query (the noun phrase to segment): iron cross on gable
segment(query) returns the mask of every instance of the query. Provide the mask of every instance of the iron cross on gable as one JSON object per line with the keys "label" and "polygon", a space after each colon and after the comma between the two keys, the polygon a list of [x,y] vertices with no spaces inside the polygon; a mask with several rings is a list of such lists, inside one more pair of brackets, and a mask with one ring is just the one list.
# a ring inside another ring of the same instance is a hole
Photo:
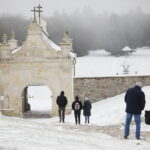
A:
{"label": "iron cross on gable", "polygon": [[40,9],[44,7],[40,6],[39,4],[37,8],[39,9],[37,11],[39,15],[39,24],[41,24],[41,12],[44,12]]}
{"label": "iron cross on gable", "polygon": [[33,10],[30,11],[34,12],[34,21],[36,21],[36,10],[37,12],[36,8],[35,6]]}

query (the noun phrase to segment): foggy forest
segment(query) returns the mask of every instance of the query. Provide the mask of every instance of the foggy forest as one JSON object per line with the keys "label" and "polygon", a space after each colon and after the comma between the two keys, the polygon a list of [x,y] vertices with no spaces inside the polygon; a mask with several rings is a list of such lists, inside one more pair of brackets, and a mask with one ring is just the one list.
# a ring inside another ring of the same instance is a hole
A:
{"label": "foggy forest", "polygon": [[[51,39],[58,44],[62,41],[64,31],[69,31],[71,36],[73,39],[73,47],[74,51],[78,56],[82,56],[87,55],[89,50],[105,49],[106,51],[111,52],[112,55],[121,55],[122,51],[122,47],[129,46],[133,49],[138,47],[149,46],[150,44],[150,13],[145,13],[139,8],[134,11],[128,11],[127,13],[121,14],[114,13],[110,13],[104,12],[106,13],[96,14],[91,8],[87,7],[82,10],[83,11],[76,10],[70,14],[63,12],[55,12],[53,16],[44,18],[48,24],[48,31]],[[31,23],[33,19],[24,17],[20,15],[16,16],[12,15],[0,15],[0,36],[4,33],[8,34],[8,40],[11,31],[15,31],[15,37],[18,41],[19,45],[22,45],[22,43],[25,39],[26,33],[26,26]],[[1,37],[0,37],[0,41],[2,41]]]}

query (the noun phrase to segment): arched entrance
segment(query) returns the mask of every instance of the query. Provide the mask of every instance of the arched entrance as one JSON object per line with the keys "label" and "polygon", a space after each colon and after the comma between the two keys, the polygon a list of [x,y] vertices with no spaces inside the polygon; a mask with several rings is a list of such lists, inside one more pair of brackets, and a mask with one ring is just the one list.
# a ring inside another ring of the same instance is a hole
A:
{"label": "arched entrance", "polygon": [[24,117],[42,117],[49,117],[51,116],[52,108],[52,93],[48,86],[47,85],[33,84],[35,85],[30,85],[26,87],[25,86],[24,93],[24,98],[23,107]]}

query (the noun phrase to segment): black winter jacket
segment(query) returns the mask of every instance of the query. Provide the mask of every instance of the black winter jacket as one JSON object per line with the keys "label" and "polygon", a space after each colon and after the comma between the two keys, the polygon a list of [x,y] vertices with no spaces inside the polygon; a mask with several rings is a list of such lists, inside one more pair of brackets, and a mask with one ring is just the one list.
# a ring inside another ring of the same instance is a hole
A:
{"label": "black winter jacket", "polygon": [[141,114],[141,111],[144,109],[145,105],[145,95],[144,93],[139,86],[135,86],[135,87],[128,89],[125,96],[126,107],[126,111],[127,113],[136,114]]}
{"label": "black winter jacket", "polygon": [[86,116],[91,116],[91,110],[92,106],[90,101],[89,100],[85,100],[87,101],[84,101],[83,110],[83,114]]}
{"label": "black winter jacket", "polygon": [[59,108],[63,108],[66,107],[66,106],[68,102],[66,96],[62,95],[58,96],[56,101]]}

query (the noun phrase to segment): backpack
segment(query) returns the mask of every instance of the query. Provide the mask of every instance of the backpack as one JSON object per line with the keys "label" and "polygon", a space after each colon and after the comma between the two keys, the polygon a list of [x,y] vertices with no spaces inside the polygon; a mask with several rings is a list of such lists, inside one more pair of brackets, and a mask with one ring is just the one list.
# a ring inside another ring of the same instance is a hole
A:
{"label": "backpack", "polygon": [[148,125],[150,125],[150,111],[145,111],[145,123]]}
{"label": "backpack", "polygon": [[80,109],[80,105],[79,102],[75,102],[74,108],[75,110],[79,110]]}

